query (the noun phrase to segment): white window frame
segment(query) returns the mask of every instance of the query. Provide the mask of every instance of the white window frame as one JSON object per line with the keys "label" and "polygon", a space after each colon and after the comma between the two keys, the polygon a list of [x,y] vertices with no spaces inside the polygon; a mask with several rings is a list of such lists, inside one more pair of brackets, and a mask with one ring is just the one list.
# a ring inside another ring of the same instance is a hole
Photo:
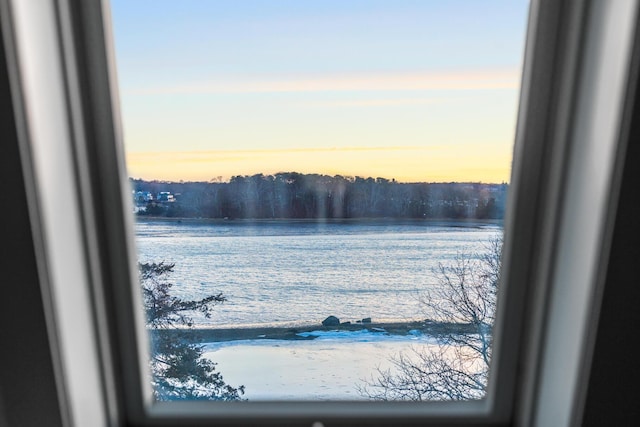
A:
{"label": "white window frame", "polygon": [[48,323],[65,422],[72,426],[152,426],[229,424],[244,425],[251,419],[263,425],[282,425],[283,421],[309,426],[316,420],[331,425],[379,424],[568,426],[580,424],[599,308],[619,184],[618,174],[626,145],[628,116],[637,77],[637,2],[633,0],[566,2],[535,0],[531,2],[512,179],[505,225],[503,280],[510,286],[501,286],[493,365],[486,400],[467,402],[397,403],[377,402],[295,402],[279,403],[167,402],[153,403],[146,366],[147,348],[137,277],[128,181],[125,168],[108,0],[0,0],[1,16],[32,225]]}

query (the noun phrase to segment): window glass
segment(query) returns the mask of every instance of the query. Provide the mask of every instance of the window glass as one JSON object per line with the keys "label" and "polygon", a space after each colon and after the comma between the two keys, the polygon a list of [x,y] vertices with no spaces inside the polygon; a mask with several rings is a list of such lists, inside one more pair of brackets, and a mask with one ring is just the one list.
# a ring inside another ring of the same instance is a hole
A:
{"label": "window glass", "polygon": [[504,214],[509,186],[528,1],[329,0],[215,0],[111,0],[118,73],[142,293],[149,335],[153,389],[158,400],[194,399],[239,400],[467,400],[484,398],[490,366]]}

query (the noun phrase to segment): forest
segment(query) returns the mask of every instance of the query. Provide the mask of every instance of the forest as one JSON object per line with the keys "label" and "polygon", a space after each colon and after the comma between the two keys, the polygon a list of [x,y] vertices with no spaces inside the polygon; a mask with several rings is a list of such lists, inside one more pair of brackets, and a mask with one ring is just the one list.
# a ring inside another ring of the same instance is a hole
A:
{"label": "forest", "polygon": [[149,181],[130,178],[136,213],[140,215],[182,218],[254,219],[354,219],[377,218],[434,219],[503,219],[508,186],[505,182],[498,184],[476,183],[400,183],[393,179],[337,176],[283,172],[272,175],[258,174],[250,176],[234,176],[227,183],[219,179],[208,182],[183,182]]}

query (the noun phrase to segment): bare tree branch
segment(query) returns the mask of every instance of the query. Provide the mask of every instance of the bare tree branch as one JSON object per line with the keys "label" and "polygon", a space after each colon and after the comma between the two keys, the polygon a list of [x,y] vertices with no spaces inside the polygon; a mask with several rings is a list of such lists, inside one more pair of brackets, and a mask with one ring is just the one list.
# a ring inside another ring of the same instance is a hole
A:
{"label": "bare tree branch", "polygon": [[450,332],[437,336],[437,344],[426,348],[413,348],[409,351],[399,353],[390,359],[392,369],[377,368],[376,374],[357,387],[360,394],[375,400],[409,400],[414,401],[437,400],[464,400],[481,399],[484,395],[489,373],[492,349],[492,328],[495,320],[497,289],[500,277],[502,238],[497,237],[488,241],[482,253],[459,253],[450,264],[439,263],[434,272],[437,283],[420,297],[421,305],[431,321],[437,322],[470,325],[470,332],[460,332],[459,328],[452,328]]}

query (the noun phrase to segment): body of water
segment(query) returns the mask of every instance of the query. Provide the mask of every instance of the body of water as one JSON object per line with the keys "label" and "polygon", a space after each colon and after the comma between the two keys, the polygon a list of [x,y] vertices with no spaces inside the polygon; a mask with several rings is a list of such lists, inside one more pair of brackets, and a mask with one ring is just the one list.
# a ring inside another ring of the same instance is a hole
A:
{"label": "body of water", "polygon": [[194,316],[199,326],[231,327],[306,324],[319,323],[329,315],[337,316],[342,321],[354,321],[369,317],[376,321],[403,321],[427,318],[418,301],[419,294],[437,284],[433,270],[441,263],[451,263],[458,254],[470,256],[482,252],[489,240],[501,234],[502,228],[500,224],[476,222],[425,222],[355,221],[318,222],[272,221],[257,222],[227,221],[214,222],[143,220],[136,224],[136,238],[140,262],[175,262],[175,269],[170,278],[174,295],[186,299],[198,299],[222,292],[228,301],[214,309],[210,319]]}

